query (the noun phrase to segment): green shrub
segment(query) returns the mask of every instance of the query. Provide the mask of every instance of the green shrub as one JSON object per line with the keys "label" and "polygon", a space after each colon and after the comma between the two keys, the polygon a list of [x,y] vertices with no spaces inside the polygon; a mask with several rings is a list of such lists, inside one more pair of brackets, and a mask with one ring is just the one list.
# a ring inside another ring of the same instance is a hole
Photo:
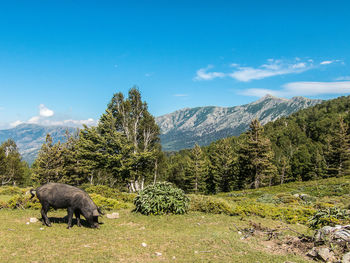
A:
{"label": "green shrub", "polygon": [[89,187],[85,188],[85,191],[90,194],[97,194],[107,198],[112,198],[116,199],[119,193],[119,192],[117,189],[111,188],[107,186],[103,185],[90,185]]}
{"label": "green shrub", "polygon": [[191,211],[195,211],[207,213],[218,214],[237,215],[242,214],[242,210],[239,206],[235,206],[230,202],[225,200],[225,199],[208,196],[199,195],[191,194],[190,196],[189,194],[190,200],[190,209]]}
{"label": "green shrub", "polygon": [[20,209],[29,209],[27,208],[40,209],[41,207],[41,205],[38,199],[35,197],[31,199],[29,195],[17,194],[10,199],[6,202],[2,202],[2,205],[0,202],[1,207],[0,208]]}
{"label": "green shrub", "polygon": [[101,195],[97,194],[90,194],[90,196],[94,202],[98,207],[100,207],[105,210],[114,210],[121,209],[130,208],[133,206],[129,203],[127,203],[111,198],[107,198]]}
{"label": "green shrub", "polygon": [[160,183],[156,183],[155,185],[150,185],[144,188],[144,190],[140,191],[134,200],[135,207],[134,211],[142,214],[149,215],[175,214],[183,214],[187,212],[189,201],[188,197],[184,194],[183,190],[173,187],[171,183],[165,182]]}
{"label": "green shrub", "polygon": [[131,193],[119,192],[117,189],[108,187],[109,186],[99,185],[95,186],[93,185],[89,185],[89,186],[85,188],[85,191],[90,194],[97,194],[107,198],[112,198],[117,200],[120,201],[128,203],[133,203],[134,198],[138,195],[134,193]]}
{"label": "green shrub", "polygon": [[24,194],[27,190],[27,189],[16,187],[18,186],[1,186],[0,189],[0,195],[7,195]]}
{"label": "green shrub", "polygon": [[280,198],[276,197],[275,195],[266,193],[266,194],[261,195],[256,201],[262,203],[264,203],[277,204],[281,202]]}
{"label": "green shrub", "polygon": [[334,207],[332,208],[326,209],[322,209],[315,212],[310,218],[308,222],[310,228],[315,229],[322,228],[320,227],[327,226],[333,226],[341,224],[349,224],[350,222],[350,211],[346,209],[341,209]]}

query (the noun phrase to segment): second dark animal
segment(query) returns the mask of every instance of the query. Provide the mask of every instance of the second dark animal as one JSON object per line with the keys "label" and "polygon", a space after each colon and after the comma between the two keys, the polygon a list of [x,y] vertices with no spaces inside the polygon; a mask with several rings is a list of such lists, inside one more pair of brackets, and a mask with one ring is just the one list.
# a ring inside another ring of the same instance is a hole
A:
{"label": "second dark animal", "polygon": [[72,224],[73,212],[75,215],[77,220],[77,224],[80,228],[81,225],[80,218],[81,213],[84,216],[92,228],[99,228],[98,217],[103,214],[90,197],[86,192],[76,187],[64,184],[58,183],[49,183],[32,190],[31,188],[30,192],[33,199],[35,191],[37,197],[42,205],[41,214],[43,219],[43,223],[47,225],[47,226],[51,226],[51,222],[47,216],[47,212],[51,206],[55,209],[62,208],[67,208],[68,214],[68,228],[72,228]]}

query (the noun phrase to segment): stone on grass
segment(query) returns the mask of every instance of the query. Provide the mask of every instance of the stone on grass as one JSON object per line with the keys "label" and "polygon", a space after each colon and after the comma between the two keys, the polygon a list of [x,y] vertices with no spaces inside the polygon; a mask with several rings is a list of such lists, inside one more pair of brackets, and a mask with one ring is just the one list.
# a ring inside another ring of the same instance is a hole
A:
{"label": "stone on grass", "polygon": [[162,256],[162,253],[160,252],[155,252],[156,256]]}
{"label": "stone on grass", "polygon": [[345,254],[344,254],[342,258],[342,263],[350,263],[350,252],[349,252]]}
{"label": "stone on grass", "polygon": [[111,214],[107,214],[107,216],[106,214],[107,218],[112,219],[118,219],[119,217],[119,213],[118,212],[114,212]]}
{"label": "stone on grass", "polygon": [[147,244],[143,242],[143,243],[140,244],[144,247],[147,247]]}
{"label": "stone on grass", "polygon": [[29,222],[30,220],[30,223],[34,223],[38,222],[38,219],[36,218],[30,218]]}

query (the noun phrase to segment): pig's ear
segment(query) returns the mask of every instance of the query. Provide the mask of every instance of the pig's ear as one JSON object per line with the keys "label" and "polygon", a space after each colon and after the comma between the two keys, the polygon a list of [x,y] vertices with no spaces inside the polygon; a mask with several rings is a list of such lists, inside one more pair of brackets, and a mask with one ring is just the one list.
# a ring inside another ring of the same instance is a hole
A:
{"label": "pig's ear", "polygon": [[99,216],[100,215],[97,209],[96,208],[93,212],[93,216]]}

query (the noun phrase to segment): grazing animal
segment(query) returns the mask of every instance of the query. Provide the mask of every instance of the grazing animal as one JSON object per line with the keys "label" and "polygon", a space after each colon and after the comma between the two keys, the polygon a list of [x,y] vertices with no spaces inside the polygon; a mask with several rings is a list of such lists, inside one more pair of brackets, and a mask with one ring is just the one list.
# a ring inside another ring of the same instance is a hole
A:
{"label": "grazing animal", "polygon": [[30,189],[31,197],[32,199],[35,195],[34,192],[36,192],[36,195],[40,202],[42,206],[41,213],[43,219],[43,223],[48,226],[51,226],[51,222],[47,216],[47,212],[51,206],[55,209],[62,208],[67,208],[68,214],[68,228],[72,228],[72,223],[73,213],[75,214],[77,221],[77,226],[80,227],[81,226],[80,217],[80,213],[84,216],[92,228],[99,228],[98,217],[103,214],[90,197],[86,192],[76,187],[64,184],[58,183],[48,183],[35,189]]}

